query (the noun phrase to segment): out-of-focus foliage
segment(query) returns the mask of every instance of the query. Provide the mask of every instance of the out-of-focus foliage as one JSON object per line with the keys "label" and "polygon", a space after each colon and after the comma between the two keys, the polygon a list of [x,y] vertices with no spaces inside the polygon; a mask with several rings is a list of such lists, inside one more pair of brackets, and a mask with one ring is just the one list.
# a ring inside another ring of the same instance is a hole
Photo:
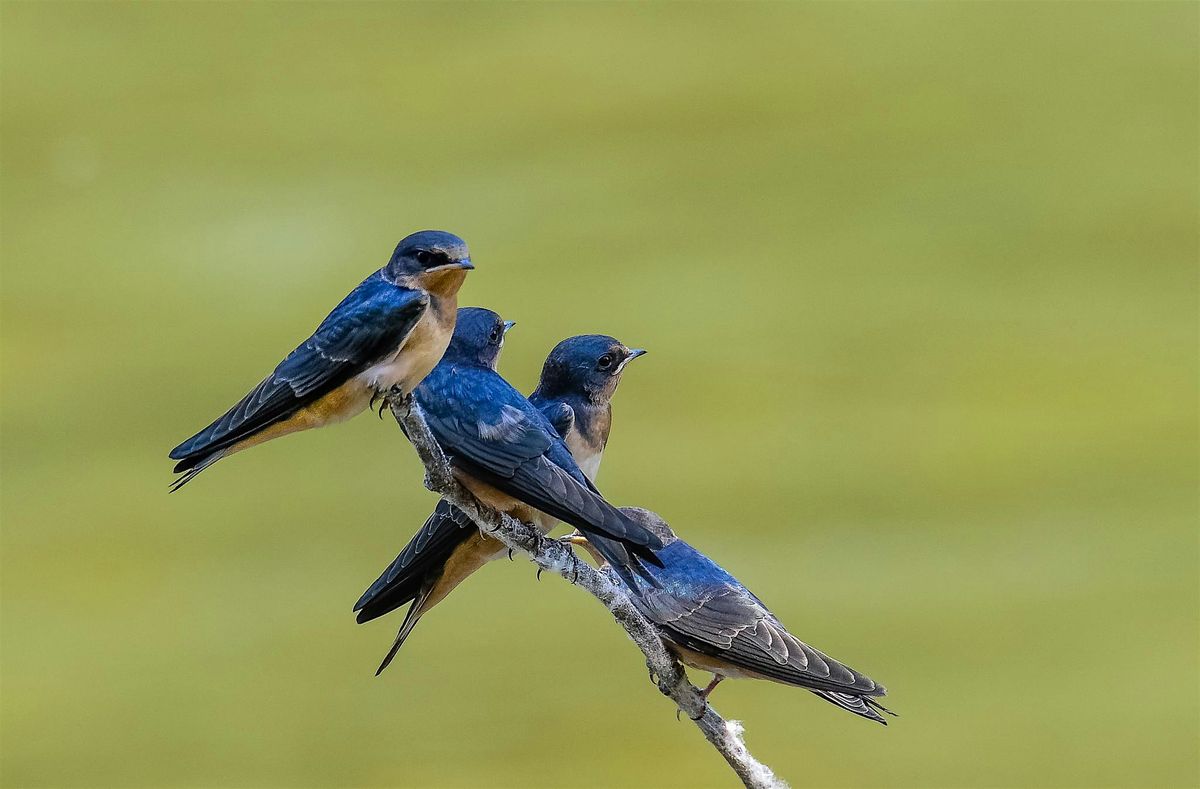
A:
{"label": "out-of-focus foliage", "polygon": [[276,442],[221,463],[173,497],[166,451],[241,396],[409,231],[434,226],[464,235],[478,264],[462,295],[516,320],[501,371],[528,390],[549,347],[568,334],[604,331],[652,352],[628,369],[600,484],[614,502],[652,507],[756,590],[799,636],[886,684],[899,718],[884,730],[788,687],[730,682],[714,696],[721,712],[747,722],[751,747],[796,786],[1193,786],[1197,776],[1197,5],[1184,3],[695,5],[5,4],[2,10],[3,389],[2,776],[5,786],[730,786],[728,770],[646,681],[640,657],[598,605],[520,562],[490,566],[426,620],[385,675],[371,676],[398,621],[356,627],[349,607],[432,508],[415,459],[395,426],[369,418]]}

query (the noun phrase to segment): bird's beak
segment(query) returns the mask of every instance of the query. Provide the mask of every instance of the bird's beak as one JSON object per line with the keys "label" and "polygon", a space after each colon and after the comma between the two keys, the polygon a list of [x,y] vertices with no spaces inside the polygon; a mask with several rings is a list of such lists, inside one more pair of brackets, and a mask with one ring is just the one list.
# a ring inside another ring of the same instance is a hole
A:
{"label": "bird's beak", "polygon": [[516,321],[508,320],[504,322],[504,334],[506,334],[516,325]]}
{"label": "bird's beak", "polygon": [[633,360],[647,353],[646,349],[629,349],[628,354],[616,370],[616,374],[621,373],[626,365]]}
{"label": "bird's beak", "polygon": [[472,270],[475,268],[469,257],[464,259],[437,266],[426,270],[426,273],[436,272],[460,269],[463,270]]}

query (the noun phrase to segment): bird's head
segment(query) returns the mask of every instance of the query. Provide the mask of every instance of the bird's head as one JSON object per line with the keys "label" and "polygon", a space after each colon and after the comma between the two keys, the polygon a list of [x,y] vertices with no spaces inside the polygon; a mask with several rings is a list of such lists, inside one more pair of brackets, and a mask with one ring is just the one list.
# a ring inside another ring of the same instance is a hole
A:
{"label": "bird's head", "polygon": [[646,353],[644,349],[630,349],[612,337],[604,335],[580,335],[563,340],[551,351],[543,367],[538,387],[539,394],[546,397],[580,396],[597,403],[607,403],[613,396],[625,367],[632,360]]}
{"label": "bird's head", "polygon": [[384,271],[385,277],[399,285],[421,289],[439,296],[450,296],[455,294],[465,278],[466,272],[474,268],[465,241],[451,233],[426,230],[408,236],[398,243]]}
{"label": "bird's head", "polygon": [[671,528],[657,513],[637,507],[621,507],[621,512],[637,522],[661,540],[664,547],[679,539]]}
{"label": "bird's head", "polygon": [[458,310],[454,332],[445,356],[453,360],[480,364],[495,370],[506,333],[515,325],[514,321],[503,320],[498,314],[488,309],[476,307],[465,307]]}

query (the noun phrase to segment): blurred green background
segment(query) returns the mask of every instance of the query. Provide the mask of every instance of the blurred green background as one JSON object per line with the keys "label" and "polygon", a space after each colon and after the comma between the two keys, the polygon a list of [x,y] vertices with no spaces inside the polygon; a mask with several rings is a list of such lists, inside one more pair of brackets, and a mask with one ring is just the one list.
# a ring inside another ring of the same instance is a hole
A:
{"label": "blurred green background", "polygon": [[382,678],[372,676],[399,618],[357,627],[350,606],[432,508],[416,459],[394,426],[370,418],[272,443],[220,464],[174,497],[167,451],[242,395],[408,232],[434,226],[464,235],[478,264],[462,295],[516,320],[501,371],[528,391],[550,346],[568,334],[602,331],[652,351],[626,374],[600,485],[613,501],[651,506],[755,589],[799,636],[887,684],[898,718],[884,730],[796,690],[766,683],[727,683],[714,698],[721,713],[746,721],[750,747],[795,786],[1190,786],[1199,783],[1197,479],[1198,5],[1194,3],[693,5],[69,4],[3,3],[2,70],[2,783],[14,787],[732,786],[732,773],[647,682],[641,658],[595,602],[520,562],[492,565],[428,618]]}

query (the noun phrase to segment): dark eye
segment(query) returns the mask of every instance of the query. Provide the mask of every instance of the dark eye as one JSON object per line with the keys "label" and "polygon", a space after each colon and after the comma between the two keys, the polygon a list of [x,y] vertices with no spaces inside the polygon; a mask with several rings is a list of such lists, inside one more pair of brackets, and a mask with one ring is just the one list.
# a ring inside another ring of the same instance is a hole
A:
{"label": "dark eye", "polygon": [[502,335],[501,329],[499,327],[495,327],[492,331],[490,337],[490,343],[494,344],[498,343]]}
{"label": "dark eye", "polygon": [[598,369],[602,371],[608,370],[613,364],[614,360],[612,354],[604,354],[598,361]]}
{"label": "dark eye", "polygon": [[428,267],[434,260],[433,254],[425,250],[419,250],[415,256],[418,263],[423,267]]}

